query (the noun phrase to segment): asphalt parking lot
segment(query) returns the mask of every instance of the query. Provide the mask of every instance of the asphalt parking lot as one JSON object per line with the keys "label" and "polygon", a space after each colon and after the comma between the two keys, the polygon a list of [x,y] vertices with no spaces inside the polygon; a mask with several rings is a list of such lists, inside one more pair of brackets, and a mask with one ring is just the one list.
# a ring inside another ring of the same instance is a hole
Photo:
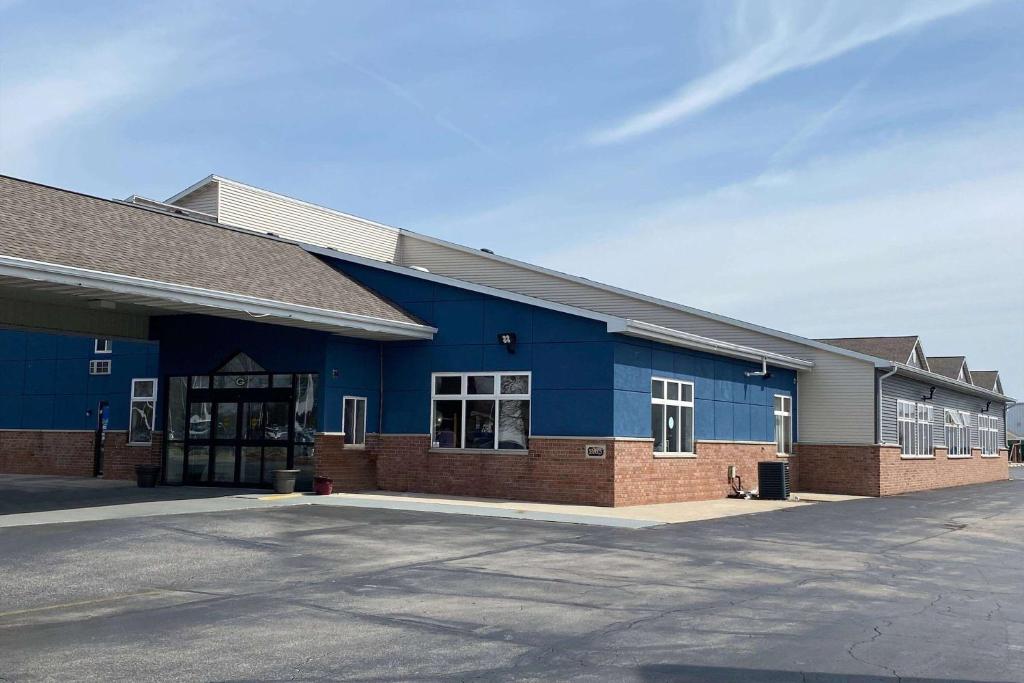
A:
{"label": "asphalt parking lot", "polygon": [[0,680],[608,680],[745,681],[1024,680],[1024,482],[1015,481],[895,497],[799,507],[782,511],[646,529],[621,529],[419,512],[307,506],[20,527],[0,529]]}

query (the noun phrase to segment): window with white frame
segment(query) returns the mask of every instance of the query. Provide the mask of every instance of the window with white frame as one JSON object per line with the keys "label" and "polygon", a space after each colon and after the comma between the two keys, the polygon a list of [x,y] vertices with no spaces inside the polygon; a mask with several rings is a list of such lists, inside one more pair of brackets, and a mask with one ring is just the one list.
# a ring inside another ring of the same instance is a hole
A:
{"label": "window with white frame", "polygon": [[971,455],[970,432],[970,412],[945,409],[945,440],[949,456],[967,456]]}
{"label": "window with white frame", "polygon": [[690,382],[659,378],[652,378],[651,392],[652,412],[652,434],[654,438],[654,450],[655,454],[676,455],[694,455],[694,385]]}
{"label": "window with white frame", "polygon": [[792,397],[785,395],[774,395],[775,438],[778,454],[783,455],[792,454]]}
{"label": "window with white frame", "polygon": [[343,418],[342,429],[344,433],[344,443],[348,445],[365,445],[366,425],[366,416],[367,398],[346,396],[343,402]]}
{"label": "window with white frame", "polygon": [[931,456],[933,447],[933,432],[932,421],[934,414],[933,406],[925,404],[902,400],[897,400],[897,411],[898,437],[902,456]]}
{"label": "window with white frame", "polygon": [[97,354],[107,354],[112,353],[112,343],[111,339],[99,338],[94,339],[94,352]]}
{"label": "window with white frame", "polygon": [[999,421],[997,417],[993,416],[979,414],[978,420],[979,422],[979,441],[982,454],[987,455],[993,455],[998,453],[999,439]]}
{"label": "window with white frame", "polygon": [[136,444],[151,444],[154,425],[157,379],[146,379],[133,379],[130,404],[131,408],[130,414],[128,442]]}
{"label": "window with white frame", "polygon": [[432,446],[436,448],[449,448],[523,450],[528,448],[530,424],[530,401],[531,379],[529,372],[505,372],[501,373],[433,373],[432,378],[432,409],[431,436]]}
{"label": "window with white frame", "polygon": [[89,375],[111,375],[111,360],[91,360],[89,363]]}

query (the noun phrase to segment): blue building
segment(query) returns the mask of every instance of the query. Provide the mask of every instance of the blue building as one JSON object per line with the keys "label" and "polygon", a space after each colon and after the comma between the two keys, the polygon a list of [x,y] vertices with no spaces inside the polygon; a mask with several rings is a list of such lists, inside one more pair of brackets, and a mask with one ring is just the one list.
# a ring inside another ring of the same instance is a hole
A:
{"label": "blue building", "polygon": [[4,178],[6,243],[19,246],[1,262],[14,283],[53,282],[47,297],[15,321],[25,327],[64,330],[64,334],[0,330],[0,470],[89,475],[95,467],[96,439],[103,438],[104,476],[130,476],[130,464],[160,463],[164,483],[266,487],[277,469],[298,468],[304,486],[317,474],[330,476],[341,489],[379,488],[612,505],[722,497],[740,480],[752,487],[758,461],[790,457],[797,434],[797,375],[813,363],[793,357],[707,338],[328,249],[310,247],[162,209],[109,201]]}

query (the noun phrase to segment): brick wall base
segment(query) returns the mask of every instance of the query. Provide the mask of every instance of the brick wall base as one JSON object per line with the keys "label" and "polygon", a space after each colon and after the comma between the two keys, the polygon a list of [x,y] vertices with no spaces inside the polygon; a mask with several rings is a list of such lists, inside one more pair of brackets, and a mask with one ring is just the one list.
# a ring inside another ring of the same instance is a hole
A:
{"label": "brick wall base", "polygon": [[982,457],[978,449],[974,449],[970,458],[949,458],[946,448],[936,448],[933,458],[902,458],[898,447],[873,445],[853,446],[797,444],[793,459],[801,490],[823,493],[874,496],[894,495],[909,492],[1004,480],[1009,479],[1008,452],[1001,450],[998,457]]}
{"label": "brick wall base", "polygon": [[[6,430],[0,432],[0,473],[92,477],[94,465],[94,433],[90,431],[54,431]],[[104,448],[104,479],[135,479],[134,465],[139,464],[161,464],[161,434],[155,432],[152,445],[140,446],[127,446],[127,433],[123,431],[107,432]]]}
{"label": "brick wall base", "polygon": [[316,475],[330,477],[333,481],[333,490],[350,492],[377,488],[375,457],[370,447],[345,447],[343,436],[332,434],[317,434],[315,440]]}

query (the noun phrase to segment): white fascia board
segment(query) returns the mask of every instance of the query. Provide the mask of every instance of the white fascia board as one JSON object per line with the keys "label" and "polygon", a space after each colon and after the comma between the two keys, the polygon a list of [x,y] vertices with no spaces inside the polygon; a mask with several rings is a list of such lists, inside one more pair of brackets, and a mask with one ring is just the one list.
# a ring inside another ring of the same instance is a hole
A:
{"label": "white fascia board", "polygon": [[808,370],[815,366],[813,362],[767,351],[717,340],[635,320],[624,320],[619,323],[608,323],[608,331],[659,342],[731,357],[765,362],[774,366],[798,370]]}
{"label": "white fascia board", "polygon": [[296,243],[308,252],[338,260],[345,261],[418,279],[520,303],[606,323],[610,325],[625,322],[622,318],[593,311],[491,287],[394,264],[306,243]]}
{"label": "white fascia board", "polygon": [[171,204],[212,182],[216,182],[221,180],[218,176],[211,174],[170,197],[162,202],[166,204]]}
{"label": "white fascia board", "polygon": [[999,402],[1005,403],[1014,401],[1014,399],[998,392],[985,389],[976,385],[964,383],[947,376],[898,363],[890,363],[890,368],[896,371],[896,374],[909,377],[917,380],[930,383],[959,391],[963,393],[979,396]]}
{"label": "white fascia board", "polygon": [[246,313],[256,318],[271,317],[334,327],[343,335],[345,329],[355,329],[413,339],[431,339],[438,329],[425,325],[396,321],[232,293],[146,279],[0,255],[0,275],[23,279],[80,287]]}

